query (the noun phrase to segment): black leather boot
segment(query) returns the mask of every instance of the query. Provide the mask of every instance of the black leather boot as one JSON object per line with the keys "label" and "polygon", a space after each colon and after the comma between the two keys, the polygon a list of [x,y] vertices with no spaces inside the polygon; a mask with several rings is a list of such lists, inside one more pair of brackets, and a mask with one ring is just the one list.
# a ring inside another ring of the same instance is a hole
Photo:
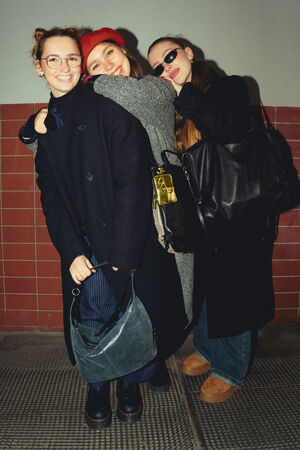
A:
{"label": "black leather boot", "polygon": [[110,404],[110,384],[108,383],[103,386],[94,388],[94,387],[89,386],[88,396],[85,413],[85,419],[90,428],[97,429],[103,428],[109,426],[111,422],[112,414]]}
{"label": "black leather boot", "polygon": [[166,366],[165,361],[163,361],[158,363],[158,367],[156,372],[153,377],[151,377],[148,381],[148,385],[151,390],[158,393],[170,391],[169,390],[171,382],[167,367]]}
{"label": "black leather boot", "polygon": [[143,406],[142,399],[139,388],[139,384],[129,384],[123,381],[124,380],[119,380],[117,384],[117,396],[118,400],[117,415],[120,420],[124,422],[131,423],[139,421],[142,415]]}

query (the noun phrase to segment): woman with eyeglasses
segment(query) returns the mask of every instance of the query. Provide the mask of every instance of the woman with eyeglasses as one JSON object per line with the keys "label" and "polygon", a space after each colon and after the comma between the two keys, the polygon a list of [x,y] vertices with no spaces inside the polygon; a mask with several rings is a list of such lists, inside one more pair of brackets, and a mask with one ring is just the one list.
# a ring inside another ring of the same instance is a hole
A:
{"label": "woman with eyeglasses", "polygon": [[[198,274],[206,290],[201,303],[200,318],[194,330],[194,340],[195,352],[183,361],[182,373],[192,376],[209,374],[200,391],[200,400],[211,403],[219,403],[229,399],[232,395],[244,382],[253,359],[257,330],[271,320],[274,316],[274,299],[272,281],[272,253],[274,237],[274,220],[261,214],[256,216],[246,214],[242,217],[222,224],[214,223],[206,223],[210,243],[209,247],[201,249],[201,269]],[[192,49],[183,45],[179,39],[163,36],[152,43],[148,51],[148,59],[155,76],[166,79],[175,89],[177,96],[173,103],[176,109],[175,146],[178,153],[183,152],[196,143],[204,136],[214,139],[216,143],[225,144],[242,141],[250,127],[250,113],[248,93],[244,80],[237,76],[219,76],[213,71],[209,69],[205,61],[195,61]]]}
{"label": "woman with eyeglasses", "polygon": [[[151,201],[147,190],[153,158],[148,151],[150,147],[139,127],[135,131],[137,120],[112,101],[94,93],[92,81],[88,88],[80,83],[81,59],[80,47],[76,34],[56,29],[48,31],[37,29],[36,42],[33,54],[38,75],[46,78],[52,94],[46,113],[46,120],[41,120],[34,135],[28,140],[39,146],[35,158],[42,203],[51,239],[61,255],[64,302],[65,335],[70,356],[75,362],[70,345],[69,326],[69,311],[71,298],[72,280],[81,286],[81,318],[100,329],[115,309],[128,267],[136,268],[135,285],[137,293],[144,303],[158,332],[158,360],[135,373],[129,374],[118,382],[118,418],[126,423],[140,420],[143,406],[138,383],[151,379],[153,389],[159,391],[169,389],[169,379],[164,364],[164,359],[176,350],[186,336],[187,318],[182,297],[182,287],[174,256],[165,252],[158,242],[152,219],[146,224]],[[109,383],[90,383],[85,415],[88,425],[96,429],[109,425],[111,418],[109,398]],[[168,96],[168,107],[164,112],[170,122],[168,130],[161,137],[158,122],[152,125],[157,127],[157,141],[152,137],[150,142],[158,142],[164,148],[165,142],[173,141],[172,127],[173,123],[172,88],[162,80],[154,79],[153,86],[160,86],[158,92]],[[127,74],[130,57],[125,56],[123,47],[108,42],[118,52],[117,72]],[[140,203],[138,212],[133,207],[131,216],[122,218],[126,211],[126,206],[135,192],[137,183],[139,187],[137,198]],[[113,30],[103,28],[99,37],[123,42],[123,38]],[[20,139],[27,144],[27,134],[37,117],[32,117],[20,131]],[[111,264],[95,272],[94,266],[107,258]],[[127,184],[134,183],[128,199],[121,196]],[[105,182],[109,184],[109,190],[116,191],[113,197],[105,196],[107,188],[99,185]],[[89,53],[83,43],[83,64],[87,63]],[[94,49],[100,41],[91,39],[87,43]],[[65,202],[73,213],[70,219],[64,208]],[[118,203],[111,218],[110,214],[114,199]],[[163,372],[155,379],[159,366]],[[129,141],[133,144],[129,152],[128,145]],[[187,268],[186,278],[191,277]],[[129,140],[136,134],[134,142]],[[117,225],[111,226],[112,219]],[[59,188],[63,191],[62,197]]]}
{"label": "woman with eyeglasses", "polygon": [[[145,248],[149,233],[151,214],[151,179],[149,167],[151,163],[151,149],[147,134],[139,122],[118,105],[86,88],[81,82],[81,47],[77,35],[73,30],[55,28],[48,31],[39,29],[35,33],[36,44],[33,50],[34,63],[38,75],[45,78],[51,91],[48,113],[45,121],[46,133],[38,135],[38,147],[35,162],[38,175],[37,183],[41,191],[41,200],[50,237],[61,257],[63,278],[65,323],[68,329],[72,284],[71,280],[81,287],[80,307],[81,321],[84,325],[100,330],[110,318],[122,297],[131,270],[136,269],[136,279],[140,277],[138,268],[145,257]],[[142,414],[142,401],[139,389],[139,383],[148,379],[155,373],[157,364],[151,361],[147,366],[118,380],[117,388],[118,404],[117,415],[122,422],[134,422],[140,419]],[[91,428],[101,428],[110,425],[112,414],[110,404],[110,380],[90,383],[85,414],[86,421]],[[91,289],[86,288],[83,280],[93,280]],[[96,271],[93,267],[106,261],[107,265]],[[67,343],[70,338],[67,331]]]}
{"label": "woman with eyeglasses", "polygon": [[[124,39],[118,32],[110,28],[102,28],[80,37],[83,57],[82,71],[86,76],[85,80],[87,85],[96,92],[115,101],[140,120],[148,133],[154,158],[153,163],[162,164],[161,151],[166,150],[173,150],[174,136],[174,107],[172,103],[175,96],[172,86],[162,79],[148,75],[144,77],[139,63],[133,58],[125,47]],[[169,390],[170,380],[164,360],[173,353],[183,342],[193,318],[193,283],[194,255],[190,253],[167,254],[164,250],[157,245],[157,233],[153,237],[156,255],[153,255],[158,271],[154,270],[154,263],[149,266],[145,274],[157,289],[160,295],[156,294],[157,302],[157,315],[161,322],[159,328],[165,330],[161,334],[161,351],[157,370],[154,376],[148,382],[149,387],[156,392],[163,392]],[[20,135],[21,140],[35,150],[36,144],[37,132],[42,133],[46,131],[44,121],[48,109],[44,109],[37,115],[31,117],[25,126],[21,128]],[[148,283],[142,283],[137,286],[142,297],[147,294]],[[174,164],[179,165],[178,159],[172,155],[169,160]],[[51,60],[47,64],[56,62]]]}

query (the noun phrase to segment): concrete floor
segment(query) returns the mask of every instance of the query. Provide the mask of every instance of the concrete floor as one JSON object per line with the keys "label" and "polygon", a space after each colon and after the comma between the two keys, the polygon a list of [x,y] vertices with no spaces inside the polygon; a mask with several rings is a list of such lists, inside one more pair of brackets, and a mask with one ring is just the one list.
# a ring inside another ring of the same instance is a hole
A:
{"label": "concrete floor", "polygon": [[[251,373],[243,387],[230,399],[222,404],[213,405],[201,402],[198,396],[201,384],[207,376],[189,377],[180,373],[180,363],[193,349],[190,336],[178,352],[167,361],[172,381],[172,387],[168,393],[156,394],[149,390],[145,382],[141,387],[144,400],[144,416],[138,424],[126,425],[119,422],[114,414],[111,426],[104,430],[93,432],[84,423],[83,415],[86,397],[86,385],[81,383],[76,369],[69,364],[62,335],[58,333],[0,333],[0,449],[50,449],[153,450],[218,449],[236,450],[247,449],[300,449],[300,324],[273,324],[261,330],[257,354]],[[116,409],[115,395],[112,395],[112,409]]]}

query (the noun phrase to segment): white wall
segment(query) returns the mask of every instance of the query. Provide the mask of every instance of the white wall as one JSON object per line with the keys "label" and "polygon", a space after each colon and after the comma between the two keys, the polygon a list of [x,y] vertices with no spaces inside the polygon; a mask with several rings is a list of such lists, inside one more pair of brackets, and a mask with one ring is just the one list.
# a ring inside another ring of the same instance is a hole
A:
{"label": "white wall", "polygon": [[261,98],[266,105],[293,106],[300,106],[300,56],[299,52],[300,40],[300,0],[85,0],[0,0],[0,40],[2,81],[0,87],[0,103],[27,103],[48,101],[49,94],[44,80],[39,79],[35,73],[30,56],[30,50],[33,46],[32,35],[36,27],[49,28],[56,25],[61,26],[75,25],[84,27],[99,28],[103,26],[127,29],[138,38],[138,50],[145,56],[149,44],[156,38],[168,34],[183,36],[202,49],[205,57],[216,62],[227,74],[237,74],[254,78],[260,87]]}

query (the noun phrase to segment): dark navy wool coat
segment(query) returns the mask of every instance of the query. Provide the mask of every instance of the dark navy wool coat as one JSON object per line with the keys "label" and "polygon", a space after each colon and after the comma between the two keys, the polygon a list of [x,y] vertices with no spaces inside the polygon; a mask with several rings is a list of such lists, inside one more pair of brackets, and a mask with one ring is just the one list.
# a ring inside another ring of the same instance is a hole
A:
{"label": "dark navy wool coat", "polygon": [[[201,280],[200,284],[206,287],[208,331],[209,337],[216,338],[238,335],[247,330],[259,328],[264,325],[274,317],[274,297],[272,279],[272,255],[274,236],[274,218],[265,217],[263,213],[255,214],[248,213],[236,220],[219,223],[211,223],[207,225],[209,240],[209,247],[205,241],[198,255],[198,276]],[[244,138],[250,128],[249,100],[247,88],[243,78],[236,76],[228,76],[220,77],[212,72],[210,85],[206,92],[201,92],[198,87],[190,83],[186,83],[174,103],[176,109],[183,117],[191,120],[202,134],[220,144],[227,144],[239,141]],[[199,223],[199,233],[203,232]]]}
{"label": "dark navy wool coat", "polygon": [[[164,359],[178,348],[185,336],[184,326],[187,320],[183,306],[182,292],[174,257],[165,252],[158,243],[153,224],[151,210],[152,195],[151,172],[151,150],[148,136],[139,121],[114,102],[79,84],[73,91],[55,100],[63,119],[64,127],[57,129],[53,124],[53,117],[49,114],[46,120],[47,133],[39,136],[39,146],[35,160],[38,175],[37,183],[41,191],[41,201],[51,239],[61,256],[63,278],[65,336],[71,358],[74,362],[70,345],[69,328],[69,311],[73,284],[69,272],[69,267],[75,257],[83,252],[89,257],[93,252],[98,262],[108,261],[108,265],[102,269],[106,279],[117,300],[121,299],[130,269],[136,269],[135,284],[137,293],[145,305],[158,331],[159,355]],[[112,266],[119,267],[119,272],[112,271]],[[88,239],[90,247],[85,243],[84,234]]]}

